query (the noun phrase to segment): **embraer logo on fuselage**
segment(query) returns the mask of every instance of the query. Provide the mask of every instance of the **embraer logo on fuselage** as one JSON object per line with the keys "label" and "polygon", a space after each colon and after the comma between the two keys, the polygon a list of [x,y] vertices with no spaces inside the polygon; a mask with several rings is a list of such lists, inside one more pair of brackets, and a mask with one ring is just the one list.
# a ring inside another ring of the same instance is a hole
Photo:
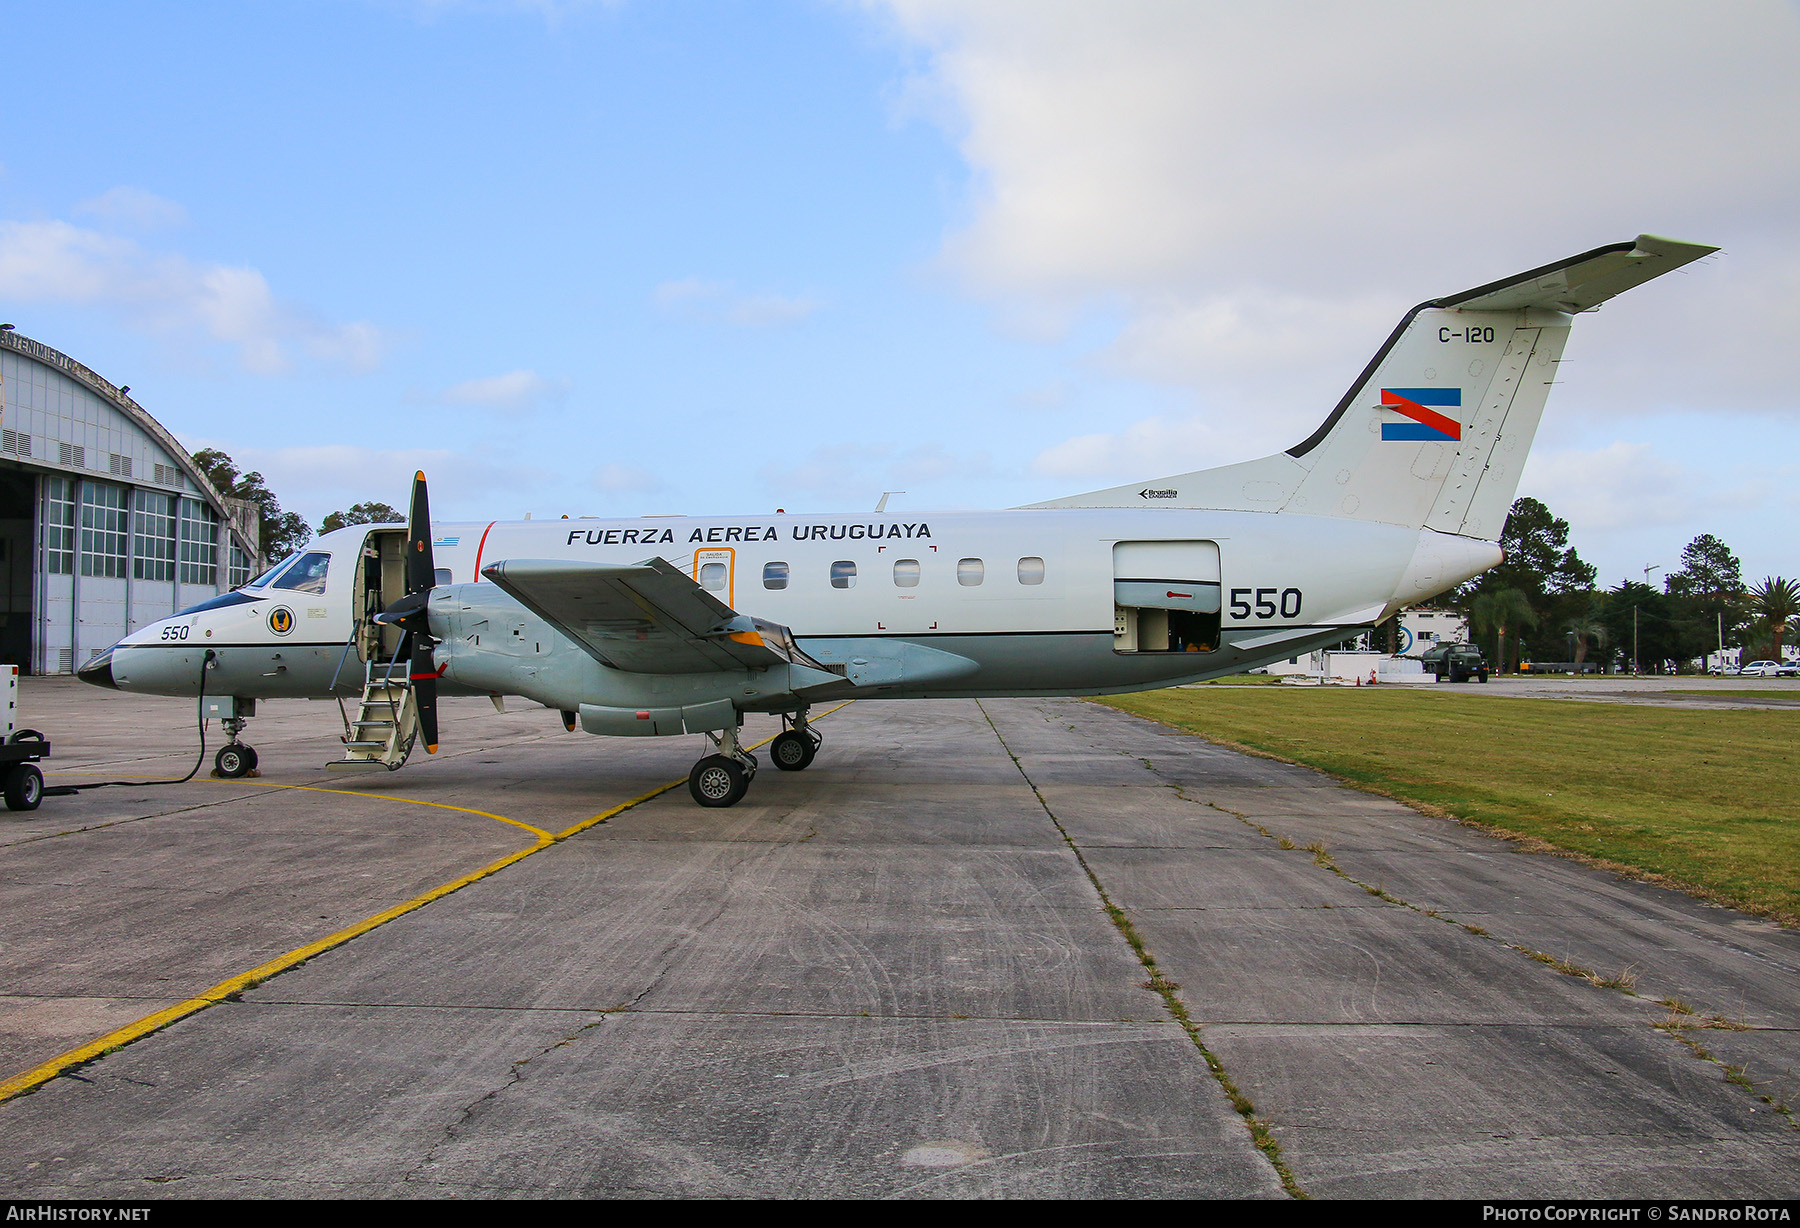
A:
{"label": "embraer logo on fuselage", "polygon": [[1174,489],[1147,489],[1139,491],[1140,497],[1147,499],[1174,499],[1178,497],[1178,491]]}
{"label": "embraer logo on fuselage", "polygon": [[1380,394],[1382,407],[1397,412],[1411,421],[1382,423],[1381,438],[1385,441],[1459,441],[1461,437],[1461,422],[1427,407],[1461,407],[1461,388],[1382,388]]}

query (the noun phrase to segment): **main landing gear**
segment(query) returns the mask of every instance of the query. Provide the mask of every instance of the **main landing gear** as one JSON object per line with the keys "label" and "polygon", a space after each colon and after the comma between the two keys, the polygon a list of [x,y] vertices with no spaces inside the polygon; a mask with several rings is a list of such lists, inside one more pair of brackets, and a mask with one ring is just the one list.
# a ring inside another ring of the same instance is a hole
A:
{"label": "main landing gear", "polygon": [[822,737],[809,725],[806,708],[793,715],[782,714],[784,729],[770,744],[770,757],[777,768],[784,771],[801,771],[811,764],[822,742]]}
{"label": "main landing gear", "polygon": [[254,748],[238,740],[238,736],[247,724],[245,717],[226,717],[220,723],[230,740],[215,756],[215,771],[218,776],[228,779],[240,778],[255,769],[258,763],[258,755]]}
{"label": "main landing gear", "polygon": [[[745,796],[758,768],[758,760],[741,747],[739,727],[708,734],[719,751],[699,760],[690,771],[689,788],[694,800],[702,806],[712,808],[733,806]],[[807,709],[797,713],[781,715],[784,729],[770,744],[770,756],[778,770],[799,771],[811,764],[823,740],[807,721]]]}
{"label": "main landing gear", "polygon": [[691,769],[688,782],[691,795],[702,807],[716,808],[733,806],[744,797],[758,767],[756,758],[740,747],[738,728],[732,727],[705,735],[713,740],[719,752],[701,759]]}

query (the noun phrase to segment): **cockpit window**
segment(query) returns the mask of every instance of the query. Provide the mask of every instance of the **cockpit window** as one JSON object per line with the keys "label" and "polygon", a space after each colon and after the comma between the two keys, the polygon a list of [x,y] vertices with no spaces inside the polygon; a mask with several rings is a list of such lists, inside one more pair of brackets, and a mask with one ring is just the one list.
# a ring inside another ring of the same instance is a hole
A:
{"label": "cockpit window", "polygon": [[242,587],[253,589],[265,587],[280,573],[284,571],[296,560],[290,556],[278,562],[263,573]]}
{"label": "cockpit window", "polygon": [[325,593],[327,574],[331,555],[320,552],[304,554],[272,583],[275,588],[317,595]]}

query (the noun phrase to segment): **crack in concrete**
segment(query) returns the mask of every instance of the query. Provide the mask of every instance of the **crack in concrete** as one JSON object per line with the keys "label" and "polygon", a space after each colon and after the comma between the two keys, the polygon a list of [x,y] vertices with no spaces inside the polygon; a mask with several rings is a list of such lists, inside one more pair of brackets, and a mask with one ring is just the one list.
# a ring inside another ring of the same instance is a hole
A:
{"label": "crack in concrete", "polygon": [[[1505,941],[1482,927],[1463,922],[1439,909],[1419,906],[1391,894],[1383,886],[1366,883],[1338,866],[1321,841],[1303,849],[1314,853],[1313,864],[1358,887],[1380,901],[1459,928],[1479,939],[1490,941],[1598,989],[1611,990],[1634,999],[1649,1001],[1634,991],[1636,972],[1629,967],[1610,977],[1521,944]],[[1800,1122],[1786,1103],[1756,1091],[1747,1076],[1747,1068],[1726,1064],[1685,1033],[1690,1027],[1723,1027],[1729,1030],[1762,1031],[1766,1029],[1735,1026],[1718,1015],[1695,1017],[1695,1024],[1679,1023],[1678,1014],[1694,1014],[1687,1010],[1652,1025],[1653,1029],[1676,1040],[1694,1057],[1720,1067],[1724,1081],[1745,1090],[1782,1116],[1790,1127],[1800,1131]],[[1152,770],[1182,801],[1229,815],[1282,847],[1292,849],[1292,842],[1271,832],[1267,827],[1242,813],[1216,803],[1188,796],[1182,784],[1169,781]]]}
{"label": "crack in concrete", "polygon": [[445,1124],[442,1137],[424,1152],[418,1162],[401,1175],[401,1184],[412,1184],[422,1171],[432,1165],[441,1150],[457,1140],[459,1131],[500,1096],[523,1081],[525,1074],[524,1067],[558,1049],[574,1043],[590,1030],[606,1022],[609,1014],[602,1012],[592,1021],[525,1058],[512,1061],[504,1081],[467,1104],[458,1113],[455,1119]]}
{"label": "crack in concrete", "polygon": [[1159,995],[1169,1015],[1185,1032],[1206,1063],[1207,1067],[1250,1134],[1255,1148],[1273,1170],[1284,1191],[1293,1199],[1309,1199],[1286,1164],[1280,1145],[1266,1123],[1257,1116],[1253,1103],[1242,1094],[1218,1057],[1205,1045],[1199,1024],[1192,1019],[1176,992],[1181,987],[1164,976],[1127,914],[1113,902],[1079,846],[1066,830],[980,700],[974,702],[1043,810],[1088,879],[1109,918],[1150,976],[1142,987]]}

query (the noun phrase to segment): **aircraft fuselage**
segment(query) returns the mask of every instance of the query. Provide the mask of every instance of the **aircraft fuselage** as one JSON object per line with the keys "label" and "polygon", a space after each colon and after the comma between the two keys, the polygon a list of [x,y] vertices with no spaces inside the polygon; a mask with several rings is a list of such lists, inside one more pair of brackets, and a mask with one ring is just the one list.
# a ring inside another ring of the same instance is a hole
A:
{"label": "aircraft fuselage", "polygon": [[[517,694],[572,711],[582,702],[635,704],[683,688],[675,677],[611,670],[478,575],[479,569],[506,559],[578,560],[619,564],[664,557],[735,609],[788,627],[810,656],[846,670],[845,697],[983,696],[1117,692],[1235,673],[1341,639],[1348,629],[1386,616],[1419,545],[1419,529],[1323,517],[1147,508],[850,515],[794,515],[433,523],[433,550],[440,580],[430,606],[444,693]],[[302,553],[330,556],[318,593],[269,584],[245,588],[139,630],[115,646],[107,664],[115,686],[166,695],[195,695],[206,651],[214,653],[205,691],[247,697],[318,697],[360,690],[364,674],[354,633],[368,612],[357,564],[397,528],[357,525],[320,537]],[[1132,644],[1119,625],[1121,580],[1215,582],[1218,633],[1211,643]],[[1167,544],[1213,561],[1213,575],[1123,576],[1120,543]],[[858,686],[853,661],[899,652],[906,644],[964,659],[974,667],[953,677],[920,668]],[[1471,575],[1498,558],[1490,545],[1472,543]],[[754,688],[732,687],[741,708],[764,706]]]}

